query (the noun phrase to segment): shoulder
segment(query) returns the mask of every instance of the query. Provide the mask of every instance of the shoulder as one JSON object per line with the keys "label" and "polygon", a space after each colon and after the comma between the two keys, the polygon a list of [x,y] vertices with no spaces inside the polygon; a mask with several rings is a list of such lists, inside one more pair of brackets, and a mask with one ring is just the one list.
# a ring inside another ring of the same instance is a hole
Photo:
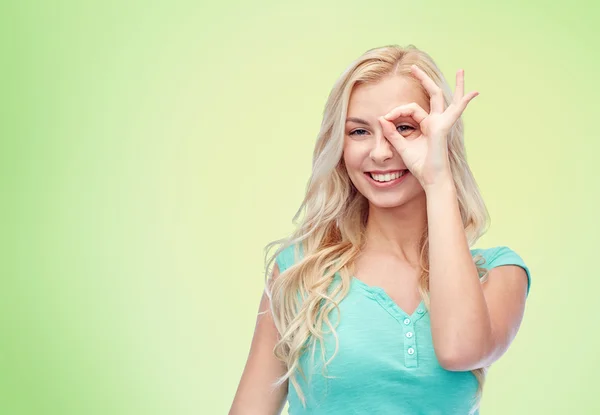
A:
{"label": "shoulder", "polygon": [[277,255],[276,260],[280,273],[282,273],[288,268],[298,262],[302,258],[303,254],[303,249],[301,244],[297,243],[286,247]]}
{"label": "shoulder", "polygon": [[495,246],[497,247],[471,249],[472,256],[481,255],[484,260],[482,267],[490,270],[497,267],[507,265],[512,265],[520,267],[525,271],[528,280],[527,295],[529,293],[531,282],[531,275],[530,270],[521,256],[516,252],[507,246]]}

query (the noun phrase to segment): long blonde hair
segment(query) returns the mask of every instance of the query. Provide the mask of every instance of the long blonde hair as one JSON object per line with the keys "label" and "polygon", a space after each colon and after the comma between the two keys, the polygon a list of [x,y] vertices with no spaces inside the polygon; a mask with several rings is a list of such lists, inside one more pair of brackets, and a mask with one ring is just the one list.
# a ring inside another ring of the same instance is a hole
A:
{"label": "long blonde hair", "polygon": [[[280,247],[266,260],[265,275],[265,291],[270,300],[270,310],[280,337],[274,349],[275,356],[285,364],[288,370],[274,385],[281,385],[289,378],[303,404],[306,400],[296,379],[297,372],[304,376],[298,361],[308,344],[323,343],[325,326],[333,333],[336,344],[334,357],[339,347],[337,334],[328,315],[348,293],[354,262],[365,242],[365,231],[368,214],[368,200],[353,186],[342,159],[345,122],[350,95],[354,86],[360,83],[373,83],[389,75],[410,76],[410,66],[415,63],[442,88],[446,105],[451,103],[451,90],[439,69],[429,55],[412,45],[405,47],[392,45],[369,50],[353,62],[337,80],[326,102],[322,123],[313,153],[312,172],[304,199],[293,220],[297,227],[290,237],[270,242],[264,250],[268,253],[276,244]],[[463,122],[460,118],[452,128],[448,138],[450,167],[456,187],[462,221],[471,247],[487,229],[489,221],[488,213],[476,183],[467,163],[463,139]],[[420,263],[419,292],[429,310],[429,276],[428,235],[426,229],[420,243]],[[292,245],[303,250],[303,257],[274,279],[270,278],[273,262],[282,251]],[[487,368],[472,370],[478,381],[475,409],[479,406]],[[478,255],[474,260],[483,282],[487,275]],[[341,282],[332,292],[328,290],[336,272],[341,276]],[[423,92],[429,100],[429,93],[422,87]],[[297,221],[303,211],[303,219]]]}

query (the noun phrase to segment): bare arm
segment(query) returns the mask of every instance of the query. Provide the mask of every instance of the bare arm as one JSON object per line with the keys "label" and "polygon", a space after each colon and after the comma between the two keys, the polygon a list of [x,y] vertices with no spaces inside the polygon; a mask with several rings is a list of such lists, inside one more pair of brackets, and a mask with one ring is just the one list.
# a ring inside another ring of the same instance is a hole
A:
{"label": "bare arm", "polygon": [[449,181],[427,190],[427,208],[429,225],[431,322],[434,348],[441,366],[448,370],[465,371],[491,365],[495,361],[506,351],[516,335],[523,317],[526,299],[527,279],[525,271],[517,266],[502,266],[490,270],[488,281],[483,284],[480,283],[476,267],[470,253],[461,218],[454,184]]}
{"label": "bare arm", "polygon": [[[259,308],[259,312],[267,311],[258,315],[248,358],[230,410],[228,415],[277,415],[281,413],[287,396],[288,382],[275,389],[271,386],[277,378],[286,373],[285,365],[274,357],[273,351],[278,335],[269,307],[269,298],[263,293]],[[276,278],[279,274],[277,263],[274,268],[272,278]]]}

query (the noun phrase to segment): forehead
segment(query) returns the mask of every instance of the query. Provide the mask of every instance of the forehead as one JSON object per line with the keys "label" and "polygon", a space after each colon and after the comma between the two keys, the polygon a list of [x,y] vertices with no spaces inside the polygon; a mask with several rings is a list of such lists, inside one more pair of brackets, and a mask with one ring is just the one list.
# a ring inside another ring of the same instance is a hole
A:
{"label": "forehead", "polygon": [[367,117],[375,118],[384,115],[395,107],[413,102],[415,102],[429,113],[429,103],[417,80],[410,79],[404,76],[397,75],[387,77],[375,83],[366,83],[355,86],[350,97],[348,109],[348,116]]}

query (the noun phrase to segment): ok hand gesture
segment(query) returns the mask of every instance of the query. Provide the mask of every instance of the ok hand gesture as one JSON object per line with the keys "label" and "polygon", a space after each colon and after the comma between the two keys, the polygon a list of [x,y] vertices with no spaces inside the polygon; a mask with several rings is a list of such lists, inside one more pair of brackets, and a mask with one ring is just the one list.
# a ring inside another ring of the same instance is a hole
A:
{"label": "ok hand gesture", "polygon": [[[379,118],[385,136],[395,148],[410,171],[417,179],[425,189],[429,186],[451,178],[448,155],[448,145],[447,140],[451,128],[461,115],[470,101],[480,93],[472,92],[464,96],[464,70],[458,70],[456,77],[456,88],[452,103],[446,109],[442,89],[422,70],[415,65],[411,66],[411,74],[418,79],[430,95],[430,114],[415,102],[397,107],[387,114]],[[419,124],[421,133],[420,137],[407,139],[397,131],[394,121],[400,117],[411,117]]]}

